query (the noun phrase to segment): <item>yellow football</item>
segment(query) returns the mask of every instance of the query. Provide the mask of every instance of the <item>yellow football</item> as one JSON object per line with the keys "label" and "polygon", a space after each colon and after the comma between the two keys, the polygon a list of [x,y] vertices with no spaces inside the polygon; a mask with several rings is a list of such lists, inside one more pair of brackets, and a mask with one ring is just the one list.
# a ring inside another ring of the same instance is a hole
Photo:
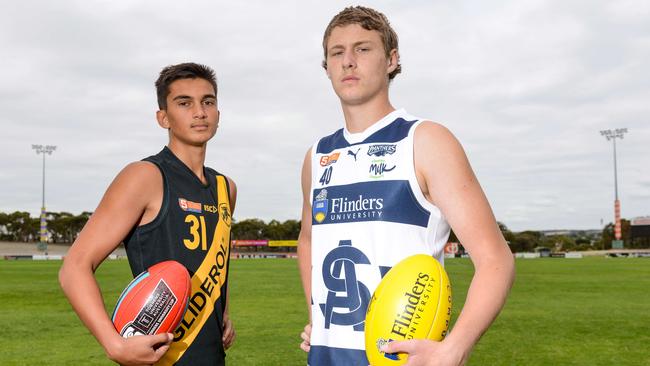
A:
{"label": "yellow football", "polygon": [[391,341],[397,341],[413,339],[427,339],[439,341],[444,338],[448,330],[451,314],[451,286],[447,275],[441,264],[430,255],[418,254],[406,258],[391,268],[381,281],[376,289],[368,306],[365,322],[365,344],[366,352],[370,365],[377,366],[388,366],[404,364],[408,356],[402,353],[392,354],[383,353],[378,349],[384,344]]}

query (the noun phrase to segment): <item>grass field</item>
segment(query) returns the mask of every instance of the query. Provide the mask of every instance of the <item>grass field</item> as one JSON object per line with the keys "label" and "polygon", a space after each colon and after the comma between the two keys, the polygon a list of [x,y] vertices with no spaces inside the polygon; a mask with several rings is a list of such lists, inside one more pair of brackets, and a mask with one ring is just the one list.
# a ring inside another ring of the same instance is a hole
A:
{"label": "grass field", "polygon": [[[517,261],[517,279],[505,309],[474,350],[468,365],[650,365],[650,258],[612,258],[554,259],[526,259]],[[0,324],[4,333],[0,340],[0,365],[111,365],[94,339],[81,324],[60,291],[56,278],[60,262],[22,261],[0,261]],[[298,347],[300,331],[307,317],[295,260],[268,259],[264,260],[231,260],[231,311],[238,337],[227,358],[229,365],[306,365],[306,356]],[[127,261],[107,261],[98,270],[98,279],[103,291],[107,308],[110,313],[120,292],[131,279]],[[453,259],[446,263],[454,291],[454,320],[462,304],[472,273],[471,263],[465,259]]]}

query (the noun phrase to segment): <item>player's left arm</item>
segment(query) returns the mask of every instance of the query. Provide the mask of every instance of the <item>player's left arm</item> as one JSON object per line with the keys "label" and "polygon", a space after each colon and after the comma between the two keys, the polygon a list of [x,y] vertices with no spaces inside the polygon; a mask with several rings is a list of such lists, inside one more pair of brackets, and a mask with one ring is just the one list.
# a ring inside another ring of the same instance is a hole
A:
{"label": "player's left arm", "polygon": [[[226,304],[223,319],[223,333],[222,340],[225,350],[232,346],[236,335],[232,320],[229,315],[230,291],[230,286],[228,286],[226,290]],[[229,188],[229,192],[231,217],[234,213],[237,195],[237,188],[234,181],[230,178],[226,177],[228,182]]]}
{"label": "player's left arm", "polygon": [[456,235],[469,254],[475,269],[464,306],[452,330],[442,342],[423,340],[416,341],[394,342],[388,346],[387,351],[391,353],[397,351],[410,353],[407,365],[463,365],[467,360],[472,349],[502,309],[514,279],[514,262],[512,254],[499,229],[488,201],[470,165],[463,148],[451,132],[441,125],[431,122],[424,122],[416,128],[414,146],[414,161],[419,184],[426,198],[438,207],[453,229]]}
{"label": "player's left arm", "polygon": [[310,352],[310,344],[312,324],[311,326],[311,272],[312,268],[311,253],[312,213],[312,209],[310,197],[311,195],[311,153],[312,149],[310,148],[305,155],[301,175],[301,183],[303,199],[301,226],[297,244],[298,265],[305,296],[309,321],[304,327],[301,333],[301,339],[300,348],[306,352]]}

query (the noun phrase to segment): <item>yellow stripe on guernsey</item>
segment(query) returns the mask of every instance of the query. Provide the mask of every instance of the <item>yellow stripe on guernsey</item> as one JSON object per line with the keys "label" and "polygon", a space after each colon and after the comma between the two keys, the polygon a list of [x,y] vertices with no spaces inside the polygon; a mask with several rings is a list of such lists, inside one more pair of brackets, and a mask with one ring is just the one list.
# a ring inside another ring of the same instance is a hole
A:
{"label": "yellow stripe on guernsey", "polygon": [[[217,192],[219,212],[220,217],[213,238],[210,248],[203,261],[192,277],[192,293],[189,306],[183,321],[174,334],[174,340],[169,349],[156,365],[172,365],[179,360],[192,343],[213,311],[215,302],[221,295],[221,288],[226,280],[229,251],[231,213],[226,185],[226,179],[222,176],[217,176]],[[192,303],[203,305],[202,310],[198,311],[192,307]]]}

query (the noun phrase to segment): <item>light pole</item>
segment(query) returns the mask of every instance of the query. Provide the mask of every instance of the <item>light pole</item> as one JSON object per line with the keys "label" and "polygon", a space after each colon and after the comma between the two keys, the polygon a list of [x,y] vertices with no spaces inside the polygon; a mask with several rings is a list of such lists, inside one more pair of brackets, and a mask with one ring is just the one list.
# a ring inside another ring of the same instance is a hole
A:
{"label": "light pole", "polygon": [[614,229],[615,241],[612,242],[612,248],[616,247],[621,248],[624,246],[621,240],[620,208],[620,202],[618,196],[617,171],[616,141],[617,138],[624,139],[624,134],[628,132],[627,128],[619,128],[614,130],[601,130],[600,133],[603,136],[609,141],[611,140],[613,143],[614,161],[614,171],[615,193],[615,225]]}
{"label": "light pole", "polygon": [[47,226],[46,216],[45,197],[45,156],[46,154],[50,155],[56,150],[56,146],[50,145],[42,146],[44,145],[37,145],[33,144],[32,147],[36,152],[38,154],[43,154],[42,175],[42,203],[40,219],[40,239],[38,249],[44,251],[47,255],[47,233],[48,235]]}

